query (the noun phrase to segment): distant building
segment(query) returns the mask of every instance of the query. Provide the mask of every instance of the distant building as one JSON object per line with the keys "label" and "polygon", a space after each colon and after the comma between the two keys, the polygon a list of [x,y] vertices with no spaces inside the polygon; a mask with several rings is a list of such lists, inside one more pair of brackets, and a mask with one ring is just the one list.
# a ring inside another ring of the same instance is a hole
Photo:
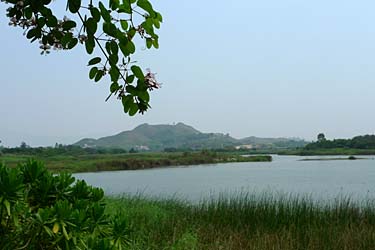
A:
{"label": "distant building", "polygon": [[135,146],[136,150],[141,151],[148,151],[151,149],[147,146],[143,145],[137,145]]}
{"label": "distant building", "polygon": [[247,144],[245,145],[240,145],[235,147],[236,150],[245,149],[253,149],[254,147],[255,146],[251,144]]}

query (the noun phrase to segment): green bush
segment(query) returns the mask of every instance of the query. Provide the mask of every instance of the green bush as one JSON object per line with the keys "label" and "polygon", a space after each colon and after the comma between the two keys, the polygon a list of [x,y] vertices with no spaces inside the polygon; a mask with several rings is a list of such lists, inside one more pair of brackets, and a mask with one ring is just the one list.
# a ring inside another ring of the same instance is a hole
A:
{"label": "green bush", "polygon": [[16,168],[9,168],[0,163],[0,243],[0,249],[26,249],[30,250],[43,249],[95,249],[106,250],[123,249],[129,244],[128,225],[121,216],[108,217],[105,213],[105,204],[103,200],[104,194],[102,189],[91,187],[81,180],[75,181],[71,174],[65,173],[54,175],[47,171],[43,164],[34,160],[30,160]]}

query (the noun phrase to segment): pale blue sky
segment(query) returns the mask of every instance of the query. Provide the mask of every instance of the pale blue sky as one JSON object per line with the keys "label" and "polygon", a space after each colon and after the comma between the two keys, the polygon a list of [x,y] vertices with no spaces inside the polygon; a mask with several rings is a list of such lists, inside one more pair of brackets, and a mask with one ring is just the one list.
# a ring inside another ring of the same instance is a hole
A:
{"label": "pale blue sky", "polygon": [[[160,49],[151,51],[140,50],[136,58],[142,66],[156,72],[158,80],[163,83],[162,89],[152,93],[151,109],[145,116],[129,117],[123,114],[121,105],[114,99],[107,103],[103,102],[108,94],[109,82],[92,83],[88,78],[88,69],[85,65],[89,58],[82,47],[70,52],[62,51],[46,56],[40,56],[36,44],[30,44],[22,35],[22,31],[8,26],[5,16],[6,4],[0,3],[0,56],[0,139],[6,145],[13,146],[25,141],[32,145],[51,145],[56,142],[72,143],[84,136],[96,137],[108,135],[133,128],[141,123],[166,124],[180,121],[191,125],[204,132],[224,132],[236,137],[254,136],[280,137],[301,137],[312,141],[318,132],[324,132],[330,138],[346,137],[375,132],[375,117],[372,110],[375,105],[375,2],[368,0],[346,1],[340,0],[289,0],[237,1],[205,0],[173,1],[161,0],[153,2],[154,7],[164,15],[164,23],[160,32]],[[64,9],[63,3],[58,7]]]}

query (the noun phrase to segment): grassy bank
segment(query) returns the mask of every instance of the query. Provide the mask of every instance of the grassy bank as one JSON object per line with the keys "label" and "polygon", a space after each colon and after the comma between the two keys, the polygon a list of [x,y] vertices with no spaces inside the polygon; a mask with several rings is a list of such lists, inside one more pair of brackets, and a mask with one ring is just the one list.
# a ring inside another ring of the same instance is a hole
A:
{"label": "grassy bank", "polygon": [[317,204],[305,198],[291,197],[278,197],[270,195],[258,196],[243,194],[237,197],[229,198],[223,197],[219,200],[202,202],[195,205],[185,202],[174,200],[164,200],[160,201],[134,197],[127,197],[119,199],[109,198],[107,213],[112,214],[118,211],[128,220],[130,249],[150,249],[191,250],[195,249],[212,250],[274,249],[295,250],[319,249],[342,250],[374,249],[375,243],[375,208],[374,201],[361,204],[352,203],[347,199],[338,200],[332,204],[326,205]]}
{"label": "grassy bank", "polygon": [[[145,169],[172,166],[190,165],[219,163],[236,162],[248,162],[269,161],[273,160],[271,156],[260,156],[262,155],[247,157],[224,153],[220,153],[205,151],[200,152],[188,153],[148,153],[126,154],[103,154],[77,155],[45,156],[37,155],[31,156],[35,159],[43,161],[48,169],[55,172],[63,171],[78,172],[92,172],[118,170],[130,170]],[[0,161],[6,163],[8,166],[13,167],[29,158],[29,155],[5,154],[0,157]]]}

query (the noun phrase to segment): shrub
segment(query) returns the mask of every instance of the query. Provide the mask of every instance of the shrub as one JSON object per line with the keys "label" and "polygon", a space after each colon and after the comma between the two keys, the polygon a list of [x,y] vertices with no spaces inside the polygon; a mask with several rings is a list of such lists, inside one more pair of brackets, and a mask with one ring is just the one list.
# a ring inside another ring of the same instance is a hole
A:
{"label": "shrub", "polygon": [[26,249],[30,250],[43,249],[97,249],[104,250],[123,249],[129,243],[127,234],[128,230],[126,222],[120,216],[108,217],[105,213],[105,204],[103,200],[104,194],[102,189],[92,187],[80,180],[76,181],[72,174],[64,173],[54,175],[47,171],[43,164],[32,159],[25,163],[11,169],[0,163],[0,220],[1,224],[0,231],[0,249]]}

